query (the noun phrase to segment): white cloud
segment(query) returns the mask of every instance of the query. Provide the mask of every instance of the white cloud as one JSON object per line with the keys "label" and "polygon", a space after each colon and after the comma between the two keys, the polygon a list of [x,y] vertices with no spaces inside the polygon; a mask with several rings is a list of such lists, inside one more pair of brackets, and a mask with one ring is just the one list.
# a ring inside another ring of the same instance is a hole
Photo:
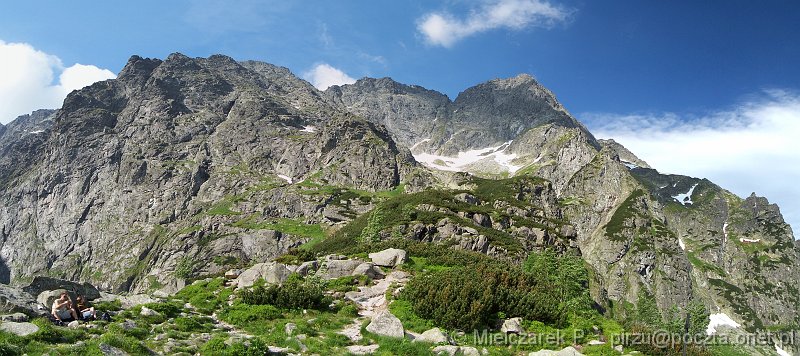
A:
{"label": "white cloud", "polygon": [[114,78],[113,72],[93,66],[77,64],[65,68],[58,57],[37,50],[29,44],[21,43],[6,43],[0,39],[0,98],[0,123],[8,123],[20,115],[29,113],[37,109],[52,108],[59,108],[67,94],[73,90],[79,89],[98,81]]}
{"label": "white cloud", "polygon": [[471,35],[495,29],[502,28],[517,30],[535,26],[542,27],[549,27],[567,20],[571,12],[561,7],[542,0],[495,0],[490,2],[486,2],[479,9],[473,10],[466,19],[459,19],[447,13],[430,13],[423,16],[417,23],[417,28],[423,35],[428,43],[445,47],[450,47],[460,40]]}
{"label": "white cloud", "polygon": [[321,90],[324,90],[331,86],[336,85],[351,84],[355,82],[356,80],[340,70],[325,63],[315,65],[311,70],[304,73],[303,77],[310,82],[317,88]]}
{"label": "white cloud", "polygon": [[786,220],[792,225],[797,236],[800,228],[800,145],[800,94],[776,90],[766,92],[766,98],[743,103],[730,110],[716,112],[698,117],[682,117],[676,114],[642,115],[587,114],[581,116],[597,137],[615,139],[661,172],[680,174],[706,178],[741,196],[747,196],[752,192],[765,196],[772,202],[779,204]]}

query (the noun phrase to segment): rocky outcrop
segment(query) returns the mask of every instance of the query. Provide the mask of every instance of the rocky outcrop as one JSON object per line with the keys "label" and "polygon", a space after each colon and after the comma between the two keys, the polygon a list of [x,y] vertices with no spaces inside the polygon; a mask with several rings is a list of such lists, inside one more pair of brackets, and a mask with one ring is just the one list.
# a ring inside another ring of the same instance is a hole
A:
{"label": "rocky outcrop", "polygon": [[[598,140],[565,110],[551,93],[528,75],[489,81],[464,90],[455,100],[418,86],[400,84],[388,78],[364,80],[320,92],[285,68],[257,62],[238,62],[221,55],[194,59],[175,53],[164,60],[132,57],[116,79],[98,83],[70,94],[59,111],[37,111],[0,128],[0,284],[39,285],[34,292],[91,284],[101,289],[136,293],[177,291],[189,278],[256,264],[259,269],[235,275],[240,281],[264,278],[278,283],[293,271],[329,279],[365,274],[378,279],[382,271],[366,261],[330,258],[315,265],[292,267],[262,264],[310,240],[319,239],[364,214],[371,214],[370,239],[405,238],[450,246],[519,262],[532,252],[545,250],[582,255],[592,270],[591,296],[604,308],[621,308],[651,297],[662,312],[698,300],[710,310],[726,310],[751,329],[800,323],[797,283],[800,278],[800,249],[778,208],[757,195],[742,199],[704,179],[661,174],[615,141]],[[379,225],[381,214],[371,209],[395,195],[425,191],[405,202],[394,226]],[[30,299],[0,285],[0,305],[9,310],[30,310]],[[461,152],[477,149],[474,162],[456,168],[452,158]],[[432,172],[417,164],[412,152],[433,166],[472,173]],[[70,286],[44,284],[38,275],[78,282]],[[399,257],[373,258],[375,266],[396,267]]]}
{"label": "rocky outcrop", "polygon": [[89,283],[79,283],[41,276],[36,276],[28,286],[22,288],[24,291],[32,295],[38,295],[43,292],[55,290],[59,289],[69,291],[74,297],[80,295],[88,300],[92,300],[102,297],[98,289]]}
{"label": "rocky outcrop", "polygon": [[285,265],[275,262],[271,262],[267,263],[259,263],[242,272],[233,282],[238,288],[252,287],[257,280],[262,279],[267,283],[272,284],[281,284],[294,272]]}
{"label": "rocky outcrop", "polygon": [[406,251],[399,249],[390,248],[385,250],[369,254],[369,257],[375,265],[386,267],[395,267],[401,264],[406,261],[407,257]]}
{"label": "rocky outcrop", "polygon": [[0,313],[15,313],[20,312],[29,315],[33,315],[46,314],[48,311],[38,308],[36,299],[28,293],[18,288],[11,287],[6,285],[0,284]]}
{"label": "rocky outcrop", "polygon": [[[242,64],[222,55],[195,59],[174,53],[165,60],[132,57],[116,79],[98,83],[68,95],[63,107],[49,118],[42,134],[17,137],[4,145],[0,168],[0,180],[5,188],[0,195],[0,223],[2,234],[0,254],[0,281],[26,285],[36,274],[89,282],[104,289],[140,292],[159,288],[175,292],[182,276],[203,273],[222,273],[230,267],[212,262],[233,259],[258,262],[271,259],[307,240],[308,236],[282,233],[281,226],[329,224],[322,212],[334,205],[340,216],[355,216],[363,203],[356,198],[338,199],[335,191],[315,191],[317,186],[336,186],[370,192],[392,189],[403,183],[412,188],[419,175],[409,151],[395,144],[386,130],[329,105],[314,88],[276,67],[251,63]],[[18,129],[25,118],[4,128],[3,140]]]}

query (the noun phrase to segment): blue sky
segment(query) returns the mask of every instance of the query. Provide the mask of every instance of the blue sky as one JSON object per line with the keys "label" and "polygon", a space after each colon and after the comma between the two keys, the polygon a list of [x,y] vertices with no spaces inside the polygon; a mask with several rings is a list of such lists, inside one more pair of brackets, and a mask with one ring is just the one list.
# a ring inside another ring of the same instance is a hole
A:
{"label": "blue sky", "polygon": [[281,65],[317,84],[346,82],[353,78],[389,76],[401,82],[422,85],[454,97],[462,90],[481,81],[527,72],[551,89],[568,109],[602,137],[615,137],[660,170],[709,178],[743,196],[755,191],[779,202],[790,219],[800,226],[800,191],[791,183],[800,179],[800,148],[794,143],[800,119],[800,3],[793,1],[577,1],[573,0],[375,1],[147,1],[127,2],[50,0],[6,3],[0,15],[0,123],[40,106],[56,106],[70,89],[114,76],[132,54],[163,58],[173,51],[199,57],[222,52],[239,60],[254,59]]}

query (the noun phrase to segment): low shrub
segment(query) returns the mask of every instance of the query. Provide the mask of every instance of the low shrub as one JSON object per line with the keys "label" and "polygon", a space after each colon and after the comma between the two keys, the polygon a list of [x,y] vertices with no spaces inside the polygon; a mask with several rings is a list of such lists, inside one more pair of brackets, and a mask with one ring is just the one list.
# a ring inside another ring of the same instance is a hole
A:
{"label": "low shrub", "polygon": [[176,330],[186,332],[210,332],[213,328],[213,320],[209,318],[205,317],[179,317],[174,319],[174,326]]}
{"label": "low shrub", "polygon": [[281,317],[282,313],[275,307],[271,305],[252,305],[240,303],[235,303],[235,304],[223,310],[220,314],[220,318],[225,321],[238,326],[242,326],[255,322],[273,320]]}
{"label": "low shrub", "polygon": [[469,253],[446,251],[429,245],[428,251],[414,251],[425,257],[426,263],[454,267],[447,269],[435,269],[425,274],[418,275],[406,286],[402,298],[409,302],[414,313],[424,319],[432,319],[437,325],[464,330],[470,330],[483,326],[492,326],[501,317],[522,317],[528,320],[537,320],[560,328],[565,327],[572,321],[596,315],[588,289],[589,274],[583,260],[576,256],[561,256],[549,251],[538,254],[531,254],[521,268],[500,260],[492,260]]}
{"label": "low shrub", "polygon": [[98,341],[123,350],[131,354],[142,355],[150,354],[153,353],[135,337],[118,334],[113,332],[109,332],[99,337]]}
{"label": "low shrub", "polygon": [[250,290],[246,290],[240,294],[241,299],[245,304],[254,305],[272,305],[279,308],[288,309],[312,309],[321,310],[326,309],[331,299],[325,296],[321,284],[313,280],[303,280],[298,274],[293,274],[282,285],[258,286]]}

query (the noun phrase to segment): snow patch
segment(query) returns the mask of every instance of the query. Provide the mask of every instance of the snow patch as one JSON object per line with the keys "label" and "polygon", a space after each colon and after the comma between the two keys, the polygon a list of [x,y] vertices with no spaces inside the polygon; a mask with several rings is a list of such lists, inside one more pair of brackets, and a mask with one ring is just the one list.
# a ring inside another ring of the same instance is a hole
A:
{"label": "snow patch", "polygon": [[712,335],[717,332],[716,328],[720,326],[728,326],[734,328],[740,327],[740,324],[731,319],[727,314],[723,313],[718,313],[716,314],[712,314],[709,316],[710,320],[706,330],[707,335]]}
{"label": "snow patch", "polygon": [[278,174],[278,177],[286,181],[287,181],[287,183],[291,184],[293,183],[293,179],[290,177],[282,174]]}
{"label": "snow patch", "polygon": [[761,241],[761,239],[757,239],[739,238],[740,242],[745,243],[757,243]]}
{"label": "snow patch", "polygon": [[620,160],[622,164],[626,166],[627,168],[632,169],[636,168],[640,168],[640,167],[632,162],[625,160]]}
{"label": "snow patch", "polygon": [[781,356],[791,356],[791,354],[784,350],[780,347],[777,345],[775,345],[776,352]]}
{"label": "snow patch", "polygon": [[728,237],[727,228],[729,225],[727,221],[723,224],[723,230],[724,238],[727,239]]}
{"label": "snow patch", "polygon": [[314,126],[303,126],[305,127],[301,130],[299,131],[304,132],[313,133],[317,132],[317,128]]}
{"label": "snow patch", "polygon": [[678,239],[679,247],[680,245],[681,249],[685,251],[686,249],[686,247],[684,243],[680,237]]}
{"label": "snow patch", "polygon": [[431,139],[424,139],[414,144],[410,149],[411,150],[413,150],[423,143],[431,141]]}
{"label": "snow patch", "polygon": [[[456,157],[443,156],[427,153],[418,153],[413,155],[416,160],[431,168],[448,171],[465,172],[469,166],[482,160],[490,159],[499,165],[506,168],[511,175],[523,167],[510,163],[519,156],[512,153],[506,153],[506,151],[513,141],[509,141],[497,146],[463,152],[459,152]],[[423,142],[427,140],[423,140],[413,146],[412,149]]]}
{"label": "snow patch", "polygon": [[675,199],[680,203],[683,205],[689,204],[693,204],[691,197],[693,193],[693,192],[698,185],[697,183],[691,187],[687,193],[683,194],[679,194],[672,197]]}

